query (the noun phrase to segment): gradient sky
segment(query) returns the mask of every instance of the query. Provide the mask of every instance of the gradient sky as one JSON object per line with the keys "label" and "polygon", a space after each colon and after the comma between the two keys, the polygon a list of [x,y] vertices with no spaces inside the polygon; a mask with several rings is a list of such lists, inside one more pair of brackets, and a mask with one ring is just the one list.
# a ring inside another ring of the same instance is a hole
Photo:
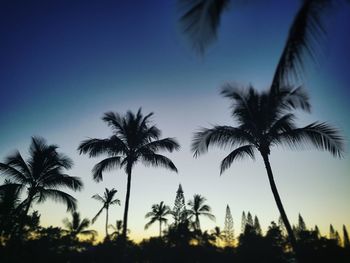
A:
{"label": "gradient sky", "polygon": [[[89,137],[103,138],[110,135],[110,129],[100,120],[105,111],[124,112],[142,107],[144,113],[155,112],[154,121],[167,137],[177,137],[182,147],[180,152],[169,154],[179,169],[179,175],[160,168],[145,168],[141,165],[137,166],[133,174],[129,215],[130,221],[131,237],[137,240],[157,234],[157,225],[144,232],[145,216],[152,204],[163,201],[172,207],[179,182],[183,185],[186,201],[196,193],[206,196],[217,218],[216,223],[203,219],[203,228],[210,229],[217,225],[223,227],[226,203],[230,205],[234,220],[236,233],[240,231],[240,218],[243,210],[257,214],[264,229],[279,216],[261,159],[237,162],[223,175],[219,177],[219,163],[227,151],[213,150],[198,159],[193,159],[190,150],[191,135],[196,129],[214,124],[235,124],[230,117],[228,101],[220,97],[218,90],[222,84],[229,81],[252,85],[261,90],[269,86],[292,19],[298,7],[298,1],[263,1],[237,1],[223,17],[218,40],[202,58],[196,56],[182,36],[177,24],[178,14],[176,1],[155,0],[151,1],[70,1],[66,0],[34,1],[3,0],[0,4],[0,78],[1,100],[0,159],[17,149],[25,155],[32,135],[39,135],[60,146],[60,150],[74,159],[75,165],[69,174],[82,177],[85,185],[83,192],[71,193],[79,200],[79,210],[84,217],[92,218],[101,205],[90,197],[96,193],[102,194],[105,187],[117,189],[123,206],[110,208],[110,223],[122,218],[126,184],[126,177],[123,171],[115,171],[105,174],[103,182],[97,184],[92,180],[91,169],[100,158],[90,159],[86,156],[79,156],[76,149],[80,141]],[[271,152],[271,163],[283,203],[292,223],[296,223],[299,211],[309,227],[318,224],[323,234],[327,233],[329,224],[333,223],[339,231],[344,223],[350,228],[350,175],[350,160],[348,152],[343,160],[333,158],[330,154],[309,149],[299,151],[277,148]],[[349,120],[350,74],[350,8],[345,4],[326,14],[328,36],[323,43],[324,49],[317,65],[308,65],[304,84],[311,97],[312,114],[299,114],[299,124],[303,125],[316,120],[327,121],[341,129],[346,139],[346,146],[349,150],[350,124]],[[34,206],[41,214],[41,224],[62,226],[62,219],[68,216],[63,205],[49,201],[43,205]],[[103,235],[104,215],[92,226]]]}

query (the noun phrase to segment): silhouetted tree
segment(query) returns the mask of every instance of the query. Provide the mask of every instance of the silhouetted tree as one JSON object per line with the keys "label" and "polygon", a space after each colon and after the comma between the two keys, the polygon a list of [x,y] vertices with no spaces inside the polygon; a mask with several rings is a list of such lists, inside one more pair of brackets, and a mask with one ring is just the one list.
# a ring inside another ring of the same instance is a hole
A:
{"label": "silhouetted tree", "polygon": [[298,219],[298,228],[297,226],[298,231],[306,231],[307,229],[305,222],[301,215],[302,214],[299,214]]}
{"label": "silhouetted tree", "polygon": [[123,229],[123,225],[122,220],[117,220],[115,226],[111,225],[108,226],[114,230],[110,235],[112,239],[117,239],[122,236]]}
{"label": "silhouetted tree", "polygon": [[113,199],[115,195],[117,192],[117,190],[113,188],[110,190],[106,188],[105,189],[104,195],[103,197],[97,194],[93,195],[92,198],[96,200],[101,202],[103,205],[102,207],[95,216],[92,220],[92,224],[96,221],[98,217],[102,212],[105,208],[106,212],[106,221],[105,226],[106,238],[108,238],[108,217],[109,207],[112,205],[116,204],[120,205],[120,200],[118,199]]}
{"label": "silhouetted tree", "polygon": [[[76,191],[82,188],[82,181],[77,177],[70,176],[65,174],[65,170],[70,169],[73,163],[71,159],[61,153],[57,152],[58,145],[48,145],[44,139],[39,137],[33,137],[29,150],[29,158],[25,161],[18,151],[13,154],[8,156],[4,162],[0,164],[0,170],[5,177],[11,180],[11,183],[3,185],[3,187],[16,187],[19,194],[26,188],[27,197],[23,203],[24,210],[22,218],[25,218],[28,213],[29,209],[33,202],[42,203],[48,199],[65,203],[68,211],[73,211],[76,207],[76,199],[70,195],[58,189],[61,188],[67,188]],[[24,222],[22,221],[19,226],[19,231],[22,231]]]}
{"label": "silhouetted tree", "polygon": [[93,177],[96,182],[101,181],[103,172],[115,168],[124,168],[127,175],[127,186],[123,222],[123,236],[126,241],[131,181],[132,170],[138,161],[142,161],[147,166],[151,165],[157,167],[161,166],[176,172],[178,170],[170,159],[156,152],[165,151],[171,152],[179,149],[179,145],[174,138],[170,138],[160,139],[160,130],[154,125],[150,125],[150,119],[153,115],[153,113],[143,116],[140,108],[136,114],[129,110],[124,117],[117,113],[111,112],[105,113],[102,119],[112,128],[114,134],[110,137],[105,139],[89,139],[82,142],[78,148],[80,154],[84,153],[88,153],[90,157],[96,157],[107,153],[109,157],[96,164],[93,169]]}
{"label": "silhouetted tree", "polygon": [[196,230],[201,230],[200,225],[200,216],[203,216],[208,218],[214,221],[215,220],[215,216],[211,213],[211,209],[209,205],[205,204],[206,200],[206,198],[198,194],[193,195],[193,199],[188,202],[189,209],[187,211],[189,218],[190,219],[194,218],[194,225]]}
{"label": "silhouetted tree", "polygon": [[10,238],[11,234],[16,228],[19,222],[18,213],[20,214],[21,212],[20,200],[18,194],[18,190],[17,186],[10,187],[7,185],[12,183],[8,180],[5,180],[4,185],[0,185],[0,245],[5,242]]}
{"label": "silhouetted tree", "polygon": [[232,116],[238,120],[238,127],[226,126],[215,126],[209,129],[205,128],[195,133],[192,145],[192,149],[195,157],[208,151],[209,146],[216,145],[220,147],[237,147],[225,157],[221,163],[221,173],[228,169],[235,160],[248,156],[254,159],[256,150],[260,153],[264,162],[273,195],[287,231],[291,243],[295,251],[296,248],[296,241],[277,189],[269,159],[271,147],[280,144],[286,145],[293,148],[309,144],[320,150],[324,150],[329,151],[332,155],[341,157],[343,152],[343,139],[337,130],[325,123],[313,123],[302,128],[297,128],[294,123],[295,115],[292,113],[294,109],[310,110],[309,98],[301,88],[292,89],[289,87],[280,87],[278,93],[273,89],[267,92],[257,92],[252,86],[245,90],[234,88],[230,85],[225,85],[220,94],[232,100]]}
{"label": "silhouetted tree", "polygon": [[182,187],[180,183],[177,191],[174,203],[174,207],[172,211],[172,214],[174,218],[174,224],[176,225],[183,221],[187,220],[186,208],[185,201],[184,193]]}
{"label": "silhouetted tree", "polygon": [[78,241],[77,240],[77,239],[79,235],[86,236],[90,236],[94,237],[98,233],[94,230],[92,230],[86,229],[90,226],[90,222],[87,218],[81,219],[80,214],[77,212],[73,212],[72,215],[72,219],[70,222],[68,218],[63,219],[63,223],[66,228],[66,229],[61,230],[65,233],[72,238],[72,240]]}
{"label": "silhouetted tree", "polygon": [[332,240],[336,239],[336,236],[334,228],[332,224],[330,224],[329,231],[329,239],[334,239]]}
{"label": "silhouetted tree", "polygon": [[255,216],[254,219],[254,223],[253,227],[255,232],[256,232],[257,235],[262,235],[262,231],[259,220],[257,216]]}
{"label": "silhouetted tree", "polygon": [[232,216],[229,205],[226,206],[226,211],[224,227],[224,235],[225,245],[228,246],[233,246],[234,244],[234,224]]}
{"label": "silhouetted tree", "polygon": [[250,212],[248,210],[246,221],[246,227],[247,225],[250,226],[252,229],[254,225],[254,223],[253,218]]}
{"label": "silhouetted tree", "polygon": [[[211,232],[211,235],[215,241],[218,246],[220,246],[220,241],[223,240],[224,240],[226,245],[229,246],[233,245],[232,244],[229,240],[226,240],[226,233],[225,229],[223,233],[220,228],[221,227],[216,226]],[[234,237],[233,234],[232,237]],[[233,227],[232,230],[233,232]],[[233,239],[232,242],[234,241]]]}
{"label": "silhouetted tree", "polygon": [[154,204],[151,209],[152,211],[147,213],[145,216],[145,218],[150,218],[150,221],[145,225],[145,229],[148,229],[149,227],[150,226],[157,221],[159,222],[159,237],[161,237],[162,231],[162,224],[163,222],[166,226],[168,219],[165,217],[171,214],[171,210],[170,210],[169,206],[165,205],[163,201],[162,201],[158,204]]}
{"label": "silhouetted tree", "polygon": [[343,225],[343,244],[344,248],[350,248],[350,241],[348,233],[345,225]]}
{"label": "silhouetted tree", "polygon": [[241,233],[244,233],[245,228],[247,221],[246,215],[244,211],[242,212],[241,223]]}

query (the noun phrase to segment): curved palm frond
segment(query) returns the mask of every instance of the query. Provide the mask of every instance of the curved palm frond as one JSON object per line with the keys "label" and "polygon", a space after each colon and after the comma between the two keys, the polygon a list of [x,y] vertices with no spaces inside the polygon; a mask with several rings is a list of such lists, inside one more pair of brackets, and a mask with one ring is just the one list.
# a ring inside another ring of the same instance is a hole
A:
{"label": "curved palm frond", "polygon": [[70,176],[66,174],[58,173],[55,172],[51,174],[51,172],[46,174],[40,180],[40,184],[44,185],[47,187],[65,187],[72,190],[77,191],[81,190],[83,186],[83,184],[80,178],[74,176]]}
{"label": "curved palm frond", "polygon": [[174,150],[178,150],[180,149],[180,145],[178,143],[174,138],[164,138],[164,139],[153,141],[141,146],[141,151],[143,147],[144,148],[151,151],[164,151],[173,152]]}
{"label": "curved palm frond", "polygon": [[11,180],[13,180],[19,183],[24,184],[25,184],[29,182],[29,178],[27,177],[22,173],[13,167],[5,163],[0,163],[0,171],[3,176]]}
{"label": "curved palm frond", "polygon": [[97,194],[94,195],[90,198],[92,198],[96,200],[102,202],[100,203],[105,203],[106,202],[105,198],[104,198]]}
{"label": "curved palm frond", "polygon": [[97,219],[103,211],[105,207],[106,206],[103,206],[94,217],[91,222],[92,222],[93,225]]}
{"label": "curved palm frond", "polygon": [[230,1],[228,0],[182,0],[180,2],[183,13],[180,18],[180,24],[181,28],[186,36],[188,37],[192,44],[194,49],[201,54],[203,54],[205,50],[217,37],[217,32],[220,22],[222,13],[226,10]]}
{"label": "curved palm frond", "polygon": [[242,129],[229,126],[215,126],[210,129],[204,128],[198,132],[195,133],[193,138],[192,145],[192,150],[194,153],[194,157],[198,157],[201,154],[207,152],[210,145],[216,145],[220,148],[233,147],[237,145],[241,145],[246,143],[250,143],[254,139]]}
{"label": "curved palm frond", "polygon": [[113,157],[110,157],[103,160],[98,163],[94,166],[92,171],[93,177],[94,180],[98,182],[102,180],[102,173],[107,170],[108,171],[116,167],[121,166],[121,158],[123,157],[117,156]]}
{"label": "curved palm frond", "polygon": [[277,90],[282,86],[288,83],[291,76],[298,80],[302,77],[301,73],[303,72],[305,61],[304,56],[308,55],[311,59],[315,61],[318,55],[321,41],[326,34],[322,20],[322,15],[323,11],[328,9],[332,5],[332,1],[326,0],[304,0],[301,7],[295,17],[291,27],[281,56],[277,66],[271,88]]}
{"label": "curved palm frond", "polygon": [[344,152],[344,148],[343,146],[344,142],[344,138],[340,134],[338,130],[332,127],[326,123],[321,123],[315,122],[302,128],[293,129],[282,133],[276,138],[274,142],[284,143],[293,148],[299,147],[308,144],[316,147],[316,149],[330,152],[333,156],[338,157],[342,157]]}
{"label": "curved palm frond", "polygon": [[22,173],[24,177],[29,177],[31,173],[30,174],[30,169],[27,164],[24,160],[19,151],[16,151],[14,154],[7,157],[6,158],[5,163],[10,166],[15,168]]}
{"label": "curved palm frond", "polygon": [[51,199],[57,202],[65,203],[66,207],[67,207],[67,211],[75,211],[77,206],[77,202],[75,198],[72,196],[62,191],[55,189],[41,189],[41,190],[37,199],[39,203],[45,202],[47,198]]}
{"label": "curved palm frond", "polygon": [[78,148],[79,153],[89,154],[89,157],[96,157],[106,153],[115,155],[120,153],[124,153],[126,151],[126,147],[123,141],[116,136],[111,136],[110,138],[106,139],[89,139],[82,141]]}
{"label": "curved palm frond", "polygon": [[172,161],[168,158],[162,155],[153,153],[154,154],[143,154],[141,157],[143,162],[146,166],[150,165],[155,167],[159,167],[160,166],[166,168],[175,172],[179,172],[178,171],[176,167]]}
{"label": "curved palm frond", "polygon": [[233,161],[237,160],[242,159],[247,156],[248,156],[253,159],[255,159],[255,153],[254,155],[255,146],[253,145],[246,145],[235,149],[236,150],[234,150],[222,160],[220,167],[220,174],[222,174],[225,170],[229,168],[233,162]]}

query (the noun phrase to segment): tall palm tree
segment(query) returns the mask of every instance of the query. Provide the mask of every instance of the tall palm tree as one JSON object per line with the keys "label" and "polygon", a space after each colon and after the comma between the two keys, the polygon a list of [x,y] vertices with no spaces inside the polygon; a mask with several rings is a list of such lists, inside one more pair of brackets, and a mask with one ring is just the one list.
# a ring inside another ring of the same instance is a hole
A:
{"label": "tall palm tree", "polygon": [[[317,55],[320,50],[321,42],[325,36],[325,29],[323,19],[323,14],[331,7],[336,4],[337,0],[302,0],[298,10],[290,27],[288,35],[285,42],[283,50],[276,68],[272,83],[272,87],[278,90],[280,86],[289,82],[293,77],[296,80],[302,78],[303,67],[305,63],[305,58],[317,59]],[[228,0],[179,0],[182,8],[182,13],[180,19],[180,25],[186,37],[188,37],[196,51],[202,55],[207,48],[216,38],[222,15],[228,8],[232,1]]]}
{"label": "tall palm tree", "polygon": [[145,229],[148,229],[151,225],[157,221],[159,221],[159,237],[161,237],[162,229],[162,224],[163,222],[166,226],[168,219],[165,217],[171,214],[171,210],[169,206],[165,205],[163,201],[162,201],[158,204],[156,204],[152,205],[151,212],[148,212],[145,216],[145,218],[150,218],[150,221],[145,225]]}
{"label": "tall palm tree", "polygon": [[200,216],[208,217],[210,219],[214,221],[215,220],[215,216],[211,213],[211,209],[209,205],[205,204],[206,200],[206,198],[198,194],[193,195],[193,199],[188,202],[189,209],[187,210],[188,218],[190,219],[194,218],[194,226],[196,230],[200,230]]}
{"label": "tall palm tree", "polygon": [[[21,205],[24,209],[23,216],[24,219],[28,213],[29,209],[33,202],[41,203],[49,199],[65,203],[67,207],[67,211],[73,211],[76,207],[76,199],[59,188],[66,188],[74,191],[81,190],[83,185],[80,178],[65,174],[65,170],[70,169],[73,163],[71,159],[61,153],[57,152],[58,145],[48,145],[44,139],[40,137],[32,137],[32,141],[29,150],[29,156],[26,162],[18,151],[8,156],[3,163],[0,163],[0,174],[12,182],[1,187],[15,187],[20,195],[26,188],[27,192],[27,197]],[[22,221],[18,230],[21,231],[24,225]]]}
{"label": "tall palm tree", "polygon": [[117,192],[117,190],[113,188],[110,190],[106,188],[105,189],[104,195],[103,197],[97,194],[93,195],[92,198],[96,200],[101,202],[103,205],[102,207],[95,216],[92,220],[92,224],[95,222],[104,209],[106,210],[106,222],[105,224],[106,238],[108,238],[108,217],[109,207],[112,205],[116,204],[120,205],[120,200],[118,199],[113,199],[115,195]]}
{"label": "tall palm tree", "polygon": [[300,109],[310,111],[309,97],[301,88],[292,89],[288,87],[282,88],[278,94],[271,89],[267,92],[257,92],[254,88],[242,89],[228,85],[222,88],[221,94],[232,101],[232,117],[236,119],[238,123],[237,127],[227,126],[215,126],[211,128],[205,128],[195,133],[192,145],[194,156],[198,156],[208,150],[209,146],[214,145],[224,148],[229,148],[233,149],[221,162],[221,174],[230,167],[233,161],[246,157],[250,157],[254,159],[256,150],[260,153],[265,165],[271,189],[284,224],[288,233],[290,241],[294,249],[296,249],[296,241],[291,227],[280,198],[274,179],[269,159],[271,147],[280,144],[295,148],[309,144],[320,150],[328,151],[334,156],[341,157],[343,153],[343,139],[337,130],[326,123],[321,123],[315,122],[304,127],[299,128],[295,126],[295,117],[293,110]]}
{"label": "tall palm tree", "polygon": [[81,219],[80,215],[78,212],[74,211],[73,213],[72,211],[72,219],[70,222],[68,218],[63,219],[63,223],[66,228],[67,229],[63,229],[63,232],[67,234],[69,236],[74,240],[76,240],[77,239],[79,235],[88,236],[94,236],[98,234],[95,230],[91,230],[87,229],[90,225],[90,221],[87,218]]}
{"label": "tall palm tree", "polygon": [[175,139],[171,138],[160,139],[160,130],[154,125],[150,125],[150,119],[153,113],[143,116],[140,108],[136,114],[129,110],[124,117],[117,113],[111,112],[105,113],[102,119],[112,128],[113,134],[111,137],[104,139],[89,139],[82,142],[78,148],[80,154],[84,153],[88,153],[90,157],[94,157],[106,154],[108,157],[95,165],[92,171],[94,180],[98,182],[102,180],[102,173],[113,168],[124,168],[127,175],[127,188],[125,202],[123,222],[123,237],[126,241],[128,216],[131,182],[132,170],[138,161],[142,161],[147,166],[151,165],[157,167],[161,166],[176,172],[178,170],[170,159],[158,153],[160,151],[166,151],[171,152],[179,149],[179,145]]}

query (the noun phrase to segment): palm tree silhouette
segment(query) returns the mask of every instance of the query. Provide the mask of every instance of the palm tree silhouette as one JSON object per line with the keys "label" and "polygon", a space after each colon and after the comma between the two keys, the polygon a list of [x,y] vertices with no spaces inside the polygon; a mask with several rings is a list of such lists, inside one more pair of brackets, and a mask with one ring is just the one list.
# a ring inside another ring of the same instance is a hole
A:
{"label": "palm tree silhouette", "polygon": [[[324,39],[326,33],[322,15],[325,11],[330,9],[337,1],[333,0],[302,0],[299,8],[289,29],[289,32],[285,42],[283,50],[276,68],[272,83],[273,88],[278,90],[280,86],[289,82],[291,78],[300,79],[302,75],[305,58],[317,59],[322,40]],[[197,52],[203,54],[207,48],[216,38],[222,15],[228,8],[231,0],[200,0],[196,1],[186,0],[179,0],[182,7],[182,13],[179,22],[184,34],[190,41]]]}
{"label": "palm tree silhouette", "polygon": [[92,224],[95,222],[104,209],[106,210],[106,222],[105,224],[106,238],[108,238],[108,217],[109,207],[112,205],[116,204],[120,205],[120,200],[118,199],[113,199],[115,195],[117,192],[117,190],[113,188],[110,190],[106,188],[105,189],[104,195],[103,197],[97,194],[93,195],[92,198],[96,200],[101,202],[103,205],[102,207],[95,216],[92,220]]}
{"label": "palm tree silhouette", "polygon": [[298,109],[309,111],[310,109],[309,99],[306,93],[300,88],[293,89],[286,87],[276,93],[271,89],[267,92],[258,93],[252,86],[247,89],[240,89],[227,84],[222,90],[221,94],[232,101],[232,115],[238,122],[238,127],[226,126],[215,126],[209,129],[207,128],[195,133],[192,145],[192,149],[196,158],[202,153],[207,152],[209,146],[214,145],[224,148],[235,148],[222,160],[220,174],[230,167],[233,161],[249,156],[254,159],[256,150],[260,153],[263,159],[266,169],[271,189],[284,224],[288,233],[289,239],[295,251],[296,249],[296,241],[290,224],[284,209],[275,183],[269,160],[271,147],[280,144],[295,148],[309,144],[315,147],[319,150],[329,151],[333,156],[341,157],[343,152],[343,139],[337,130],[326,123],[321,123],[315,122],[299,129],[295,125],[295,116],[291,111]]}
{"label": "palm tree silhouette", "polygon": [[174,150],[178,150],[180,146],[174,138],[169,138],[159,139],[161,132],[155,125],[150,125],[150,119],[153,113],[143,116],[140,108],[136,114],[129,110],[124,117],[117,113],[109,112],[105,113],[102,119],[112,128],[114,134],[110,137],[105,139],[89,139],[82,142],[78,148],[80,154],[84,153],[88,153],[90,157],[95,157],[106,153],[109,157],[96,164],[93,169],[93,179],[98,182],[102,180],[102,173],[113,168],[124,168],[127,175],[127,186],[123,222],[123,237],[126,241],[131,181],[132,170],[138,161],[142,161],[147,166],[151,165],[157,167],[161,166],[176,172],[178,170],[170,159],[157,153],[159,151],[166,151],[171,152]]}
{"label": "palm tree silhouette", "polygon": [[110,234],[112,235],[110,235],[112,239],[118,239],[121,235],[122,237],[123,225],[122,220],[117,220],[115,226],[111,225],[108,226],[108,227],[113,229],[114,231]]}
{"label": "palm tree silhouette", "polygon": [[[33,202],[42,203],[48,199],[65,203],[67,207],[67,211],[73,211],[76,207],[76,199],[58,188],[67,188],[75,191],[82,189],[82,183],[80,178],[71,176],[65,174],[65,170],[71,168],[73,163],[71,159],[61,153],[57,152],[58,145],[48,145],[44,139],[39,137],[32,137],[32,141],[29,150],[29,158],[25,161],[18,151],[7,157],[4,163],[0,163],[0,170],[5,177],[11,180],[11,182],[1,187],[16,187],[19,195],[25,188],[27,191],[27,197],[21,205],[24,209],[23,216],[24,219],[28,213],[29,209]],[[20,222],[19,231],[23,229],[23,222]]]}
{"label": "palm tree silhouette", "polygon": [[214,221],[215,220],[215,216],[211,213],[211,209],[209,205],[205,204],[206,200],[206,198],[198,194],[193,195],[193,199],[188,202],[189,209],[187,211],[188,218],[190,219],[194,218],[194,226],[196,230],[200,230],[200,221],[199,217],[202,216],[207,217],[212,220]]}
{"label": "palm tree silhouette", "polygon": [[171,208],[170,210],[169,206],[165,205],[163,201],[162,201],[158,204],[154,204],[151,209],[152,211],[147,213],[145,216],[145,218],[150,218],[150,221],[145,225],[145,229],[148,229],[151,225],[157,221],[159,221],[159,237],[161,237],[162,229],[162,224],[163,222],[166,226],[168,219],[165,217],[171,214]]}
{"label": "palm tree silhouette", "polygon": [[86,218],[85,218],[81,220],[80,214],[79,213],[75,211],[76,212],[72,212],[72,221],[69,221],[68,217],[63,220],[63,223],[66,228],[66,229],[61,230],[69,236],[74,240],[78,240],[77,239],[79,235],[88,236],[88,235],[93,236],[97,235],[97,233],[95,230],[91,230],[87,229],[90,225],[90,221]]}

